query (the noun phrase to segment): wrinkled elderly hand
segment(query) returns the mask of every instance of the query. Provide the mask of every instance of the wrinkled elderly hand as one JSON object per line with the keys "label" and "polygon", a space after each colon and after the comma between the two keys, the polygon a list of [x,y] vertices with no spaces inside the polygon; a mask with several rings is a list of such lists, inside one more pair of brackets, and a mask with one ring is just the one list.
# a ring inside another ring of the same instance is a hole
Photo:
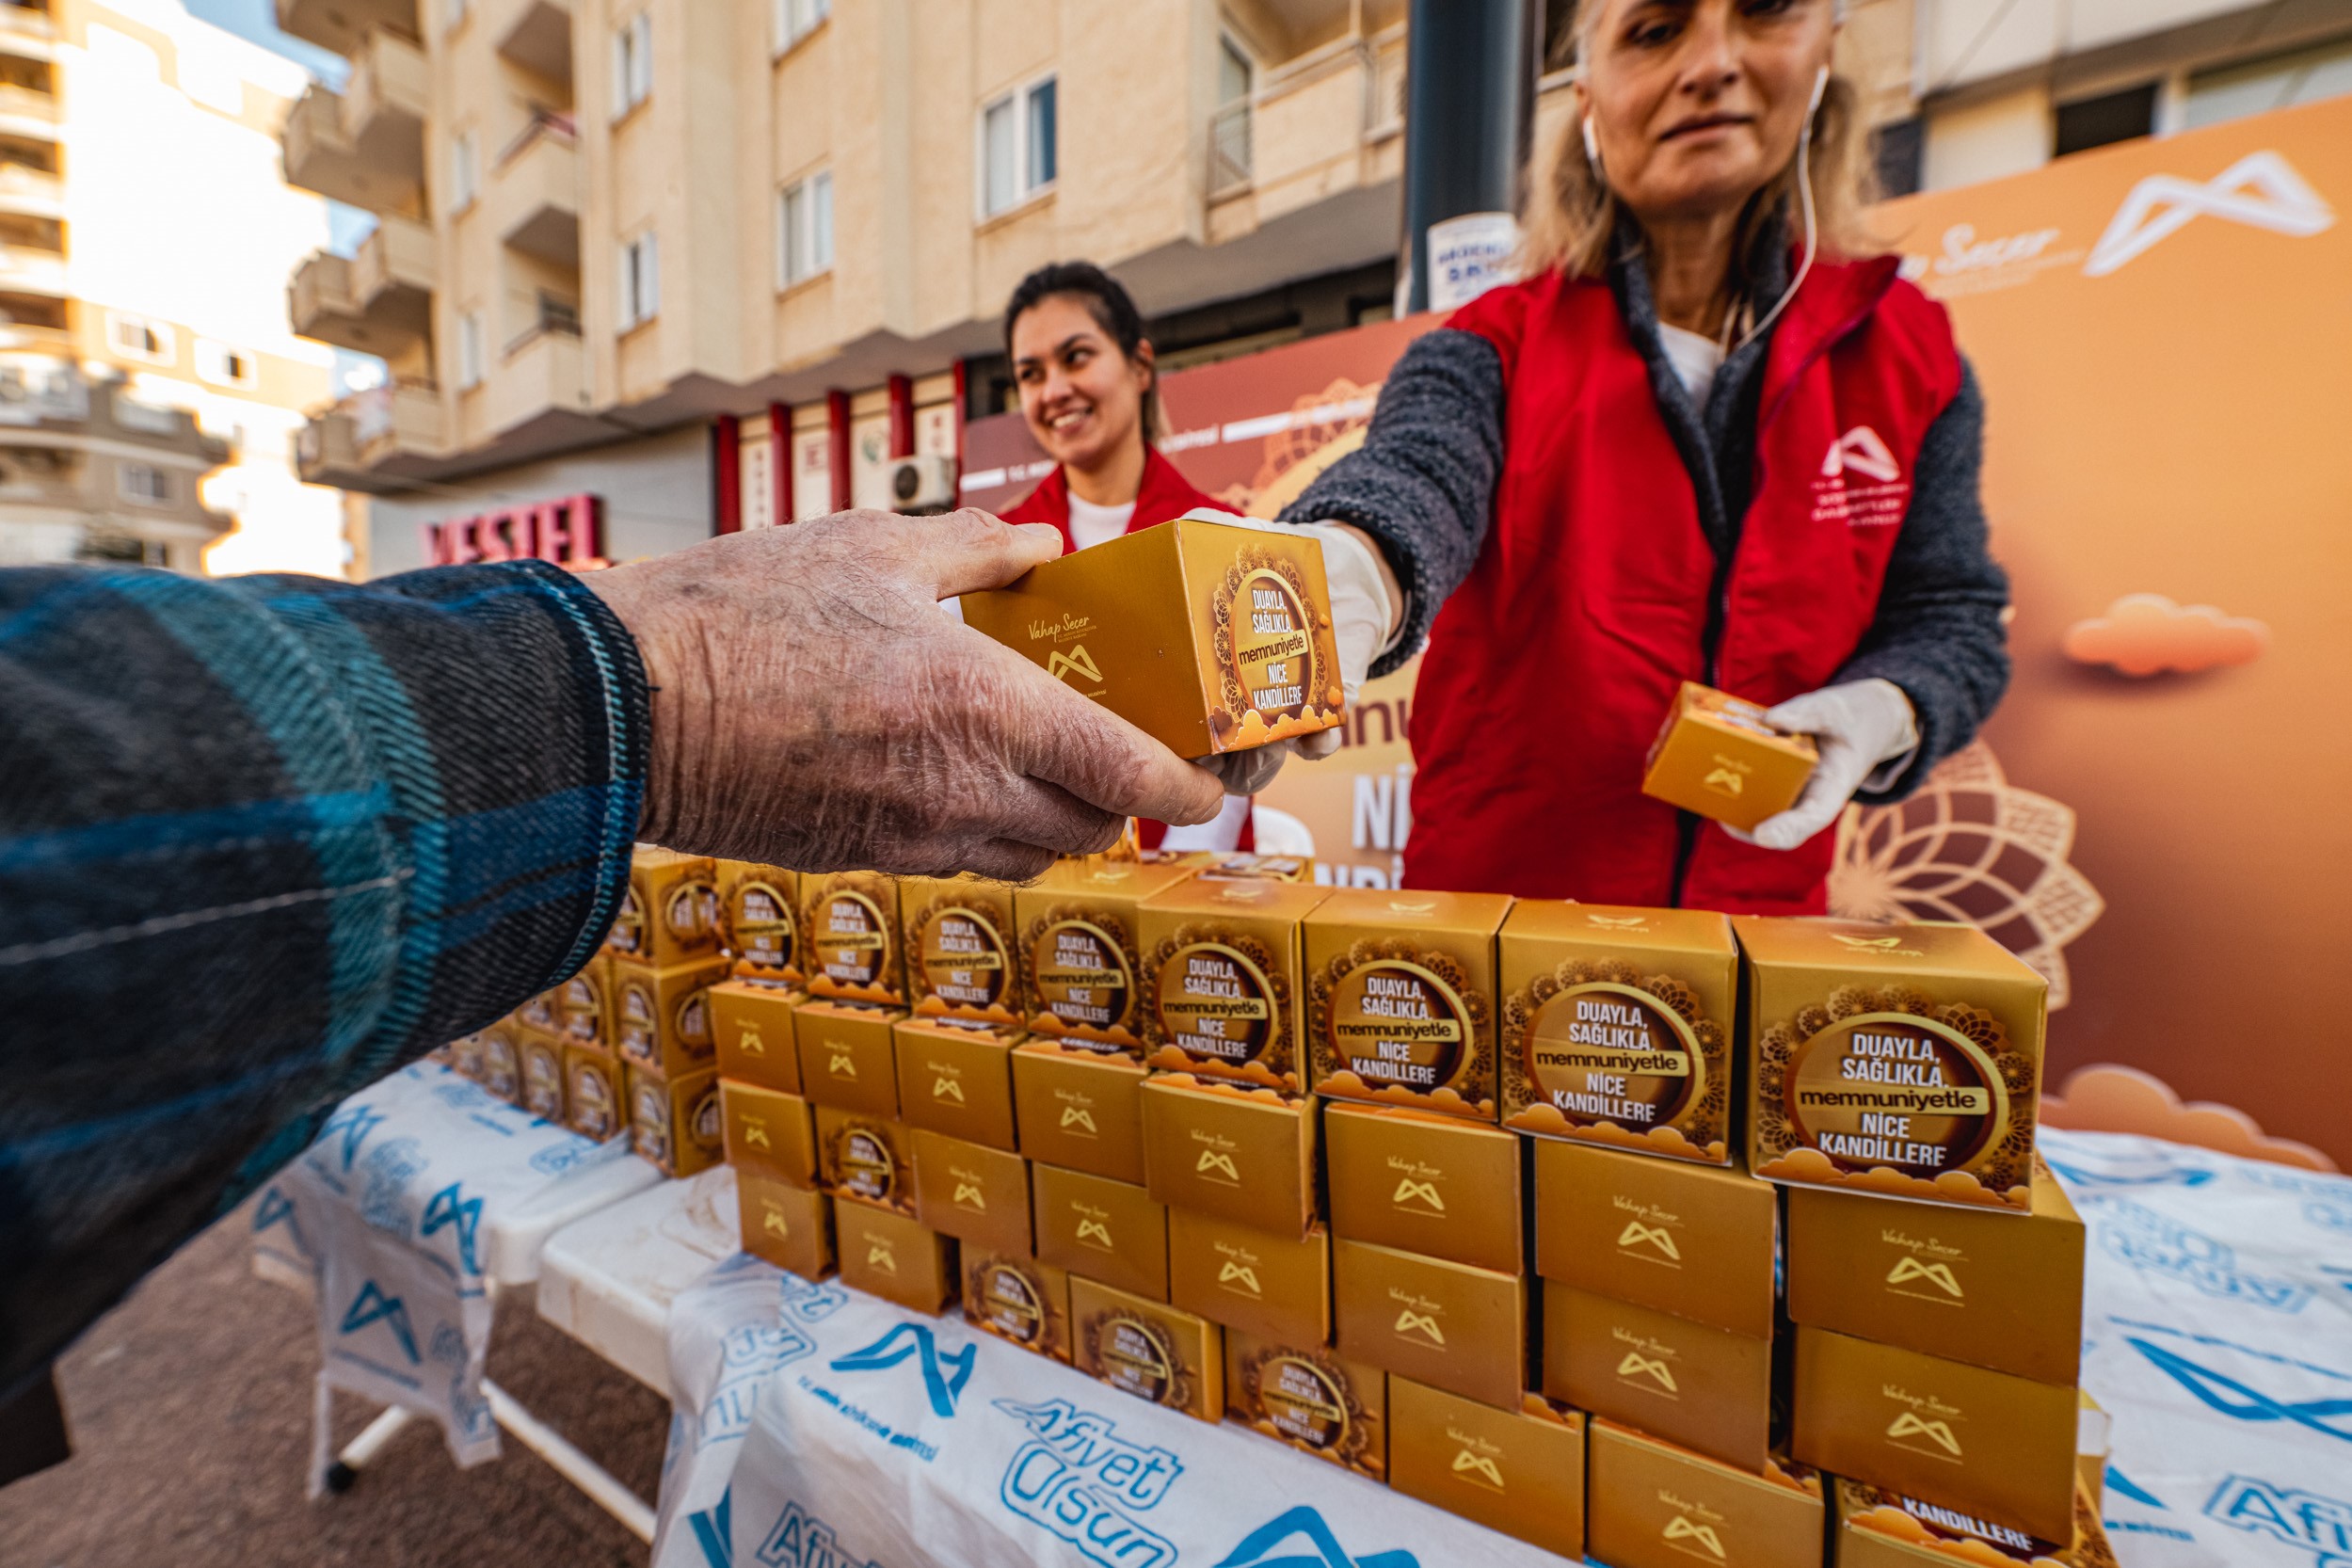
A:
{"label": "wrinkled elderly hand", "polygon": [[676,849],[813,871],[868,867],[918,875],[968,871],[1016,881],[1040,873],[1056,856],[1107,849],[1131,814],[1182,824],[1208,820],[1223,803],[1217,780],[1007,648],[938,611],[941,598],[1004,585],[1062,550],[1050,525],[1014,526],[970,510],[922,520],[865,511],[714,539],[671,554],[585,577],[637,639],[652,688],[653,740],[640,837]]}

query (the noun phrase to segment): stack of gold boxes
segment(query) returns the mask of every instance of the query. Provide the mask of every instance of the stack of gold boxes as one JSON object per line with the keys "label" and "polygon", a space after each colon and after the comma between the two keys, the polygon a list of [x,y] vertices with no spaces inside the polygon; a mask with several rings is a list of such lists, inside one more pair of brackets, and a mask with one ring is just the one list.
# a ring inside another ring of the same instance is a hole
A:
{"label": "stack of gold boxes", "polygon": [[[619,1066],[620,1112],[637,1153],[670,1176],[689,1176],[717,1161],[722,1143],[709,991],[728,973],[729,962],[722,947],[715,865],[710,858],[640,847],[634,858],[628,890],[606,943],[612,1054]],[[596,1064],[581,1056],[571,1084],[593,1095]]]}
{"label": "stack of gold boxes", "polygon": [[806,1000],[799,874],[746,862],[719,861],[714,865],[723,942],[731,956],[729,978],[712,985],[707,995],[719,1080],[725,1154],[735,1174],[744,1250],[804,1276],[821,1278],[834,1267],[832,1203],[819,1187],[817,1148],[811,1107],[804,1095],[792,1013]]}

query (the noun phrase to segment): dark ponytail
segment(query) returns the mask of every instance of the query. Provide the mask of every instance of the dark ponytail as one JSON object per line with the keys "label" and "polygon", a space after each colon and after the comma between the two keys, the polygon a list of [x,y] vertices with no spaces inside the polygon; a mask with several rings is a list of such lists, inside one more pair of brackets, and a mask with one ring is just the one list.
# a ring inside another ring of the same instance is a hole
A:
{"label": "dark ponytail", "polygon": [[[1125,287],[1096,264],[1079,261],[1050,263],[1032,271],[1018,283],[1008,301],[1003,321],[1006,354],[1011,357],[1013,330],[1019,317],[1048,296],[1064,296],[1080,300],[1099,328],[1112,340],[1124,357],[1132,363],[1145,339],[1144,319]],[[1160,411],[1156,370],[1152,384],[1144,394],[1140,419],[1146,444],[1156,444],[1160,429]]]}

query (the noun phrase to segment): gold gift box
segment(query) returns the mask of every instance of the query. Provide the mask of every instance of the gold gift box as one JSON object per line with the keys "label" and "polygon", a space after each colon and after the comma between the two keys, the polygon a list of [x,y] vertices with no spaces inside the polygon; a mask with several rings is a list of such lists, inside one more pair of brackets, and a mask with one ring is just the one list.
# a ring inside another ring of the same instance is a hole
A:
{"label": "gold gift box", "polygon": [[1314,1100],[1239,1084],[1202,1080],[1178,1072],[1152,1076],[1142,1087],[1145,1184],[1155,1200],[1249,1224],[1304,1234],[1317,1216],[1316,1160],[1318,1116]]}
{"label": "gold gift box", "polygon": [[723,1077],[795,1095],[803,1092],[792,1010],[807,1000],[806,994],[778,984],[735,979],[712,985],[707,995],[716,1064]]}
{"label": "gold gift box", "polygon": [[1821,1568],[1827,1515],[1822,1478],[1800,1465],[1774,1459],[1756,1471],[1731,1466],[1605,1418],[1589,1422],[1589,1484],[1586,1549],[1592,1559],[1619,1568],[1690,1568],[1691,1562],[1736,1564],[1741,1568]]}
{"label": "gold gift box", "polygon": [[1320,1339],[1294,1341],[1243,1331],[1226,1323],[1224,1336],[1225,1415],[1259,1433],[1376,1480],[1384,1480],[1387,1472],[1386,1375],[1377,1368],[1348,1362],[1332,1353]]}
{"label": "gold gift box", "polygon": [[1010,1152],[1017,1147],[1010,1053],[1023,1037],[1017,1031],[981,1025],[962,1025],[939,1019],[913,1017],[893,1025],[892,1037],[901,1114],[907,1125]]}
{"label": "gold gift box", "polygon": [[551,990],[529,997],[512,1012],[509,1022],[531,1033],[551,1037],[558,1033],[560,1029],[556,1006],[557,990]]}
{"label": "gold gift box", "polygon": [[2072,1527],[2079,1408],[2077,1390],[1801,1325],[1796,1331],[1792,1451],[1809,1464],[2051,1541],[2069,1536]]}
{"label": "gold gift box", "polygon": [[612,963],[616,1054],[628,1065],[665,1076],[679,1077],[714,1065],[714,1040],[708,994],[712,985],[727,979],[728,968],[725,957],[710,957],[667,968],[653,968],[624,959]]}
{"label": "gold gift box", "polygon": [[1068,1280],[1075,1368],[1121,1391],[1213,1424],[1224,1415],[1224,1367],[1220,1326],[1193,1314],[1074,1274]]}
{"label": "gold gift box", "polygon": [[1336,1343],[1342,1355],[1506,1410],[1518,1409],[1527,1384],[1527,1295],[1523,1276],[1481,1270],[1361,1242],[1335,1240],[1333,1260]]}
{"label": "gold gift box", "polygon": [[1501,1272],[1519,1272],[1523,1267],[1520,1137],[1451,1116],[1396,1109],[1332,1104],[1323,1120],[1332,1234]]}
{"label": "gold gift box", "polygon": [[1543,1389],[1547,1395],[1747,1470],[1761,1470],[1769,1458],[1773,1393],[1772,1342],[1548,1282],[1543,1292],[1544,1336]]}
{"label": "gold gift box", "polygon": [[1178,519],[1039,565],[1006,588],[962,596],[963,619],[1187,758],[1224,753],[1319,731],[1344,723],[1342,689],[1320,541],[1294,531]]}
{"label": "gold gift box", "polygon": [[878,1206],[913,1218],[917,1204],[906,1129],[896,1122],[818,1104],[813,1112],[818,1149],[818,1178],[820,1186],[838,1200]]}
{"label": "gold gift box", "polygon": [[899,879],[900,950],[904,955],[909,1009],[919,1017],[962,1020],[1018,1029],[1023,1023],[1025,1013],[1014,920],[1014,888],[1008,884],[966,875],[946,878],[910,877]]}
{"label": "gold gift box", "polygon": [[1267,1232],[1179,1208],[1168,1209],[1170,1302],[1235,1330],[1288,1344],[1324,1344],[1331,1335],[1329,1236],[1319,1227],[1301,1238]]}
{"label": "gold gift box", "polygon": [[822,1192],[779,1181],[755,1167],[735,1167],[743,1250],[807,1280],[820,1280],[834,1270],[835,1255],[831,1199]]}
{"label": "gold gift box", "polygon": [[1022,1349],[1065,1363],[1071,1360],[1068,1273],[1024,1254],[994,1253],[967,1241],[959,1242],[963,1273],[962,1306],[967,1321]]}
{"label": "gold gift box", "polygon": [[1032,1208],[1036,1256],[1075,1275],[1112,1286],[1133,1294],[1162,1302],[1168,1299],[1168,1222],[1166,1207],[1153,1201],[1142,1187],[1040,1163],[1032,1164]]}
{"label": "gold gift box", "polygon": [[799,936],[800,873],[763,864],[721,859],[714,862],[721,940],[732,956],[732,968],[738,976],[797,987],[805,978]]}
{"label": "gold gift box", "polygon": [[956,1242],[897,1212],[864,1204],[837,1202],[833,1207],[841,1282],[918,1313],[936,1314],[955,1299],[958,1282]]}
{"label": "gold gift box", "polygon": [[568,1047],[609,1050],[613,1048],[611,1001],[611,955],[600,952],[553,993],[557,1032]]}
{"label": "gold gift box", "polygon": [[796,1187],[812,1188],[817,1183],[818,1149],[811,1106],[800,1096],[721,1076],[720,1097],[726,1161],[739,1171],[753,1170],[773,1180]]}
{"label": "gold gift box", "polygon": [[1787,1312],[1794,1321],[2054,1384],[2073,1384],[2079,1374],[2086,1243],[2085,1227],[2056,1179],[2036,1160],[2030,1216],[2023,1222],[2003,1211],[1896,1208],[1869,1195],[1793,1187],[1788,1193]]}
{"label": "gold gift box", "polygon": [[1732,1162],[1733,1053],[1739,955],[1726,917],[1709,912],[1522,900],[1504,922],[1497,943],[1501,973],[1501,1114],[1504,1125],[1521,1130],[1716,1166]]}
{"label": "gold gift box", "polygon": [[793,1028],[802,1094],[817,1104],[886,1119],[897,1119],[900,1109],[892,1027],[905,1016],[902,1012],[857,1004],[816,1000],[793,1009]]}
{"label": "gold gift box", "polygon": [[1677,1315],[1755,1339],[1773,1334],[1780,1218],[1776,1190],[1742,1172],[1639,1157],[1573,1143],[1545,1141],[1535,1146],[1535,1262],[1540,1274],[1566,1286]]}
{"label": "gold gift box", "polygon": [[1313,884],[1315,862],[1311,857],[1235,852],[1223,854],[1210,853],[1198,864],[1197,876],[1210,880],[1265,880],[1295,884]]}
{"label": "gold gift box", "polygon": [[1810,736],[1784,733],[1765,721],[1763,707],[1712,688],[1685,681],[1648,756],[1642,785],[1644,794],[1745,831],[1793,806],[1817,763],[1818,752]]}
{"label": "gold gift box", "polygon": [[1032,1160],[1137,1185],[1144,1180],[1142,1092],[1147,1070],[1128,1055],[1033,1038],[1014,1048],[1010,1058],[1020,1151]]}
{"label": "gold gift box", "polygon": [[520,1029],[509,1019],[503,1019],[477,1032],[480,1049],[480,1083],[490,1095],[508,1103],[520,1104],[521,1092]]}
{"label": "gold gift box", "polygon": [[630,881],[604,945],[612,953],[652,968],[666,968],[717,955],[720,945],[714,864],[710,858],[640,845],[632,856]]}
{"label": "gold gift box", "polygon": [[908,1133],[918,1216],[927,1226],[990,1253],[1027,1255],[1033,1249],[1029,1165],[1021,1156],[919,1128]]}
{"label": "gold gift box", "polygon": [[804,985],[813,998],[898,1007],[906,1001],[895,879],[879,872],[851,871],[800,877],[800,939]]}
{"label": "gold gift box", "polygon": [[1085,1040],[1142,1054],[1142,959],[1136,910],[1141,901],[1192,876],[1190,866],[1064,859],[1013,895],[1024,994],[1030,1008],[1028,1026],[1033,1034]]}
{"label": "gold gift box", "polygon": [[2078,1486],[2074,1500],[2074,1527],[2068,1543],[2062,1545],[1967,1514],[1841,1478],[1833,1488],[1837,1522],[1832,1537],[1832,1568],[2116,1568],[2116,1560],[2104,1529],[2098,1501],[2088,1488]]}
{"label": "gold gift box", "polygon": [[723,1160],[724,1142],[716,1068],[707,1068],[672,1080],[632,1065],[626,1069],[633,1152],[672,1177],[690,1176]]}
{"label": "gold gift box", "polygon": [[1746,954],[1752,1089],[1749,1159],[1753,1175],[1793,1186],[1816,1186],[2028,1214],[2047,981],[1980,931],[1957,922],[1890,925],[1825,920],[1740,918],[1732,922]]}
{"label": "gold gift box", "polygon": [[521,1108],[543,1120],[560,1125],[565,1122],[565,1048],[558,1038],[525,1031],[517,1033]]}
{"label": "gold gift box", "polygon": [[1529,1393],[1512,1409],[1500,1409],[1393,1375],[1388,1380],[1389,1484],[1397,1491],[1569,1560],[1583,1560],[1586,1532],[1586,1416]]}
{"label": "gold gift box", "polygon": [[1513,902],[1507,895],[1360,888],[1333,890],[1302,922],[1303,961],[1307,979],[1305,1033],[1313,1088],[1322,1096],[1433,1111],[1490,1123],[1497,1117],[1496,936]]}
{"label": "gold gift box", "polygon": [[582,1135],[599,1144],[627,1133],[629,1123],[623,1108],[623,1069],[605,1052],[568,1048],[565,1056],[567,1125]]}
{"label": "gold gift box", "polygon": [[1144,956],[1144,1020],[1146,1062],[1158,1067],[1297,1092],[1301,1080],[1298,1046],[1302,977],[1298,923],[1324,901],[1324,889],[1264,881],[1204,881],[1194,878],[1144,900],[1138,914]]}

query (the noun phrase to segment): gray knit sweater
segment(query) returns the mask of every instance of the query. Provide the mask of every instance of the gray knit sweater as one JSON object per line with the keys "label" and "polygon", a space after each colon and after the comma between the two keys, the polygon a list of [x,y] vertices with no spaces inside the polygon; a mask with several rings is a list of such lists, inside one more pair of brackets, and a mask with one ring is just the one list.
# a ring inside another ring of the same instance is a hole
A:
{"label": "gray knit sweater", "polygon": [[[1283,521],[1336,520],[1355,525],[1380,541],[1411,602],[1399,648],[1374,664],[1374,674],[1395,668],[1424,643],[1439,605],[1468,575],[1485,541],[1502,463],[1505,387],[1499,356],[1485,338],[1441,328],[1416,340],[1390,371],[1364,446],[1333,465],[1283,515]],[[1963,362],[1960,390],[1927,431],[1915,466],[1913,494],[1885,573],[1877,616],[1837,680],[1887,679],[1905,691],[1917,715],[1921,743],[1913,759],[1887,789],[1860,797],[1874,804],[1907,796],[1941,759],[1966,744],[1998,700],[2009,676],[2003,617],[2008,602],[2007,576],[1990,555],[1978,488],[1984,409],[1975,373]],[[1637,246],[1622,247],[1609,277],[1628,332],[1648,364],[1652,387],[1695,491],[1701,523],[1720,562],[1729,564],[1748,508],[1758,407],[1770,332],[1731,354],[1715,376],[1704,408],[1696,407],[1664,353],[1648,274]],[[1786,276],[1776,247],[1763,250],[1750,284],[1753,298],[1777,298]]]}

